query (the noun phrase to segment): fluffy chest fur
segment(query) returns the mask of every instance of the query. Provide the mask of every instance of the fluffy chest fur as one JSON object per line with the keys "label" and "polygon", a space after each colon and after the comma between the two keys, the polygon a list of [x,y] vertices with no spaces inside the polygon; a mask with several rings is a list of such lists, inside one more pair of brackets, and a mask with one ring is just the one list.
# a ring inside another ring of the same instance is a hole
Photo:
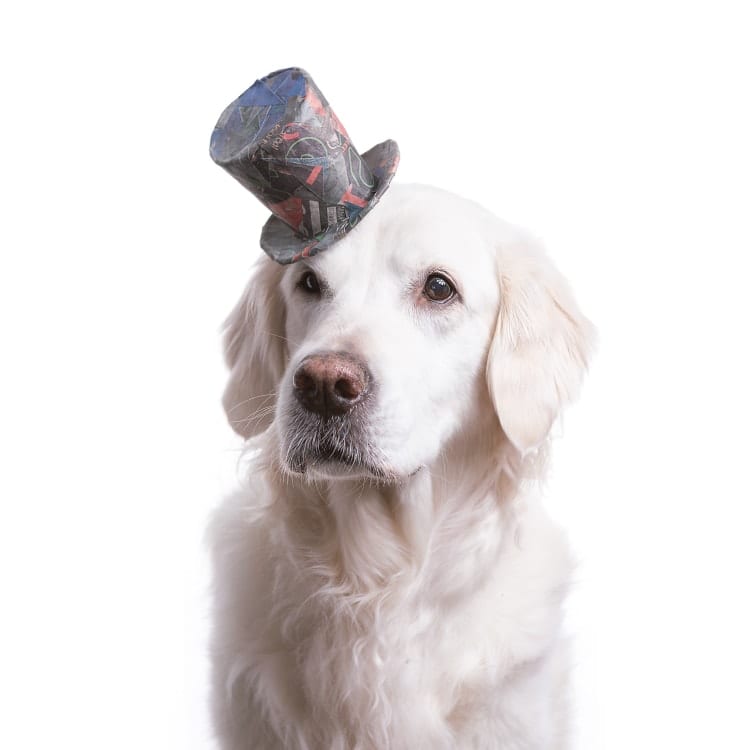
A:
{"label": "fluffy chest fur", "polygon": [[218,724],[236,748],[324,748],[373,750],[385,748],[552,748],[561,734],[558,711],[548,709],[562,700],[562,645],[558,639],[561,599],[565,591],[570,565],[565,541],[530,498],[515,497],[512,513],[506,510],[493,490],[473,499],[436,495],[433,480],[425,474],[398,489],[336,483],[331,487],[287,487],[284,492],[264,481],[230,499],[217,515],[214,526],[219,615],[214,640]]}

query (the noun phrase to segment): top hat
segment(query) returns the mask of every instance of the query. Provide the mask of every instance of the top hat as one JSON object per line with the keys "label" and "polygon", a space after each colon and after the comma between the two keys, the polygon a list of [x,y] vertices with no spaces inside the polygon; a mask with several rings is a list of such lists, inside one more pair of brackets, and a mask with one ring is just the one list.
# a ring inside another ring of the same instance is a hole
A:
{"label": "top hat", "polygon": [[399,161],[399,150],[395,141],[389,139],[360,155],[325,98],[307,73],[299,68],[287,68],[261,78],[224,110],[211,136],[210,156],[264,203],[273,213],[262,230],[260,246],[275,261],[286,264],[311,256],[327,248],[360,222],[375,205],[389,185]]}

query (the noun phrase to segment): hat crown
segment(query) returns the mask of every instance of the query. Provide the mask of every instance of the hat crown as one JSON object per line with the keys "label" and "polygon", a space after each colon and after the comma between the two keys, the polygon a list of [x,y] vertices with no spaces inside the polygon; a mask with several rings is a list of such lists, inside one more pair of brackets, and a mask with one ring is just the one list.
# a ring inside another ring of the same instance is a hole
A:
{"label": "hat crown", "polygon": [[[386,142],[368,152],[370,161],[359,155],[340,121],[308,73],[299,68],[287,68],[262,77],[224,110],[212,134],[210,149],[211,157],[265,204],[272,212],[301,241],[312,240],[302,249],[310,254],[314,246],[321,249],[350,230],[375,203],[389,183],[398,162],[398,148],[393,141]],[[277,228],[271,227],[272,231],[264,231],[260,244],[279,262],[290,262],[296,259],[284,251],[282,260],[272,245],[283,240]]]}
{"label": "hat crown", "polygon": [[345,129],[309,75],[299,68],[288,68],[271,74],[257,81],[232,104],[221,117],[212,137],[211,152],[214,159],[224,167],[237,161],[240,170],[230,169],[231,173],[255,194],[285,223],[302,237],[311,238],[332,225],[351,222],[366,204],[376,188],[374,176],[353,146]]}

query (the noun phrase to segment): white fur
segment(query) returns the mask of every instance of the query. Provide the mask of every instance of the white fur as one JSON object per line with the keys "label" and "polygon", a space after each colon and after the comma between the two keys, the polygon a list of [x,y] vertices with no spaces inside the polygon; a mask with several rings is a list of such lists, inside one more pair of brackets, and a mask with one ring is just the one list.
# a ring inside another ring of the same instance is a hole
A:
{"label": "white fur", "polygon": [[[439,750],[451,748],[558,749],[566,747],[566,652],[558,628],[571,565],[565,538],[543,513],[532,487],[542,471],[549,427],[564,405],[577,395],[593,336],[562,278],[531,239],[468,201],[432,188],[395,185],[366,219],[342,241],[306,262],[283,268],[264,258],[227,323],[226,352],[231,374],[224,400],[229,420],[254,452],[247,488],[230,497],[215,515],[211,536],[215,568],[215,621],[213,638],[214,712],[217,735],[224,750]],[[387,477],[375,480],[364,471],[310,466],[305,475],[291,473],[284,459],[296,435],[291,374],[304,356],[318,350],[353,350],[367,362],[377,386],[366,437]],[[446,307],[432,304],[420,294],[425,275],[436,268],[449,273],[458,284],[462,299]],[[317,301],[295,287],[300,275],[308,267],[326,281],[333,293]]]}

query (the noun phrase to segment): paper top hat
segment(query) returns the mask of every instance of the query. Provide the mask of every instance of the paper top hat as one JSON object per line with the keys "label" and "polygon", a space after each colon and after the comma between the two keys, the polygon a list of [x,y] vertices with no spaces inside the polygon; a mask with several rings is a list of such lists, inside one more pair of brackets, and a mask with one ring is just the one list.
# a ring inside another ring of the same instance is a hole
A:
{"label": "paper top hat", "polygon": [[264,203],[273,213],[262,230],[260,245],[275,262],[288,264],[326,249],[360,222],[376,204],[389,185],[400,159],[396,141],[388,140],[360,155],[325,98],[307,73],[299,68],[287,68],[261,78],[224,110],[212,134],[210,149],[211,157]]}

